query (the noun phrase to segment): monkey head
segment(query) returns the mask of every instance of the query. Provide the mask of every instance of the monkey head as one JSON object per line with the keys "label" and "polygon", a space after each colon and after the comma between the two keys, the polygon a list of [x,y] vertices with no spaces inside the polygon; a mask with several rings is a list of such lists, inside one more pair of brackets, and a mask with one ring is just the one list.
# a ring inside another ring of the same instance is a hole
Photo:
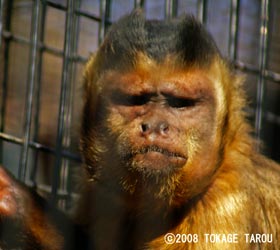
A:
{"label": "monkey head", "polygon": [[228,89],[233,87],[228,82],[230,71],[220,54],[212,38],[201,25],[195,21],[193,17],[186,16],[177,20],[167,21],[147,21],[140,11],[135,11],[112,26],[99,50],[89,61],[85,73],[85,101],[81,145],[83,155],[90,177],[101,183],[106,183],[134,195],[141,193],[172,202],[183,202],[201,193],[211,184],[223,158],[225,147],[224,134],[229,132],[227,121],[229,112],[228,103],[233,97]]}

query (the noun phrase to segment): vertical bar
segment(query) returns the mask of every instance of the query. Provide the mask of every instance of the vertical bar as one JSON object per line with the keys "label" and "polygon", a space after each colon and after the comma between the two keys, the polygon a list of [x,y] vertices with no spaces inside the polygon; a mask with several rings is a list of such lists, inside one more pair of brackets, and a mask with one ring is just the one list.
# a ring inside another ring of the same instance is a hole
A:
{"label": "vertical bar", "polygon": [[[40,107],[41,87],[42,66],[43,62],[43,51],[44,51],[43,47],[41,47],[38,53],[38,63],[36,79],[37,85],[35,96],[35,100],[34,121],[34,130],[33,141],[38,141],[39,127]],[[42,8],[40,22],[39,33],[38,38],[39,36],[39,42],[43,44],[45,32],[46,13],[47,5],[46,7],[46,2],[42,1]],[[31,171],[30,178],[33,184],[34,186],[35,184],[35,177],[37,172],[38,166],[38,152],[36,149],[34,155],[34,160],[33,165]]]}
{"label": "vertical bar", "polygon": [[30,138],[31,128],[32,114],[34,94],[36,81],[35,77],[37,68],[37,50],[38,44],[39,22],[40,4],[40,0],[35,0],[33,4],[32,19],[31,43],[30,55],[30,59],[28,72],[27,97],[26,106],[25,108],[26,112],[24,130],[23,143],[20,156],[20,165],[18,173],[18,176],[21,181],[25,181],[26,174],[27,168],[28,153],[28,149]]}
{"label": "vertical bar", "polygon": [[2,45],[2,41],[3,25],[3,12],[4,4],[4,0],[0,0],[0,50]]}
{"label": "vertical bar", "polygon": [[197,14],[198,20],[199,20],[204,24],[206,23],[207,17],[207,0],[198,0],[197,5]]}
{"label": "vertical bar", "polygon": [[145,1],[143,0],[134,0],[134,7],[137,8],[143,8],[144,7]]}
{"label": "vertical bar", "polygon": [[[0,37],[0,49],[1,53],[3,51],[3,69],[2,90],[2,94],[0,97],[0,132],[4,132],[5,116],[5,109],[7,97],[8,87],[7,85],[8,77],[9,53],[10,40],[6,39],[5,43],[2,43],[2,37],[4,26],[5,24],[5,29],[11,30],[10,29],[12,6],[13,2],[12,0],[7,2],[5,2],[6,14],[4,18],[4,0],[1,0],[0,11],[1,18],[0,20],[1,24]],[[3,142],[1,139],[0,144],[0,162],[3,162]],[[5,22],[4,24],[4,20],[5,18]]]}
{"label": "vertical bar", "polygon": [[55,151],[56,152],[55,167],[53,172],[52,185],[52,198],[55,202],[57,198],[57,192],[59,184],[61,165],[62,167],[62,160],[63,140],[63,136],[65,124],[65,120],[67,99],[67,88],[71,80],[70,75],[71,77],[71,67],[72,45],[73,37],[74,35],[73,30],[74,28],[73,21],[75,13],[75,0],[68,0],[67,3],[66,28],[65,32],[64,45],[64,51],[63,64],[61,86],[60,101],[59,108],[59,112],[57,133],[57,137]]}
{"label": "vertical bar", "polygon": [[[3,60],[4,58],[3,67],[3,74],[2,91],[2,95],[0,100],[1,104],[0,104],[1,109],[0,128],[0,132],[4,132],[5,108],[7,98],[8,86],[7,81],[8,83],[8,75],[9,55],[10,39],[6,39],[4,44],[3,42],[2,44],[3,48]],[[2,21],[1,19],[2,25],[2,29],[10,30],[12,12],[13,0],[5,2],[6,13],[5,17],[2,15]],[[2,147],[2,142],[1,140],[0,147]],[[0,152],[0,157],[2,153],[2,149]],[[2,5],[3,3],[4,5],[4,0],[2,0]],[[4,10],[2,9],[2,14],[4,13]],[[1,41],[3,37],[0,37]],[[3,4],[2,7],[1,8],[4,8]]]}
{"label": "vertical bar", "polygon": [[231,0],[230,13],[230,24],[229,31],[230,29],[229,35],[228,54],[230,59],[232,60],[236,60],[237,53],[237,49],[238,29],[239,17],[239,13],[240,1],[238,0]]}
{"label": "vertical bar", "polygon": [[177,0],[165,0],[165,19],[171,19],[173,17],[177,16],[178,2]]}
{"label": "vertical bar", "polygon": [[[70,81],[68,86],[66,96],[67,94],[67,102],[65,112],[65,122],[64,120],[65,125],[63,141],[63,146],[69,147],[71,143],[71,127],[73,111],[73,107],[75,91],[75,85],[76,65],[73,60],[70,63],[70,70],[69,74],[71,74]],[[66,199],[61,201],[60,206],[61,208],[66,209],[68,205],[70,205],[71,200],[69,189],[70,191],[69,179],[69,175],[70,161],[65,159],[62,163],[61,172],[61,182],[60,187],[67,195]],[[78,15],[73,15],[73,33],[72,37],[71,46],[72,55],[76,55],[78,47],[79,27],[79,19]],[[74,8],[76,10],[80,8],[81,0],[76,0]]]}
{"label": "vertical bar", "polygon": [[100,45],[103,40],[106,32],[106,23],[108,20],[109,15],[110,17],[110,0],[101,0],[100,3],[100,15],[101,23],[99,24],[98,41],[98,42]]}
{"label": "vertical bar", "polygon": [[268,32],[269,10],[269,0],[262,0],[261,3],[261,20],[260,31],[259,60],[259,77],[257,85],[257,103],[256,108],[255,129],[256,136],[259,140],[260,139],[262,126],[263,114],[264,97],[265,89],[265,81],[264,77],[265,73],[267,59],[268,39]]}

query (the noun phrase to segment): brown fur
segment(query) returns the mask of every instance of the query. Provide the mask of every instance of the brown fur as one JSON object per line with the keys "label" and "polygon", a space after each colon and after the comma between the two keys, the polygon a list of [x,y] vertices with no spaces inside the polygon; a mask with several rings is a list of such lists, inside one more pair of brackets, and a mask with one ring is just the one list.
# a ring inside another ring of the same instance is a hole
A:
{"label": "brown fur", "polygon": [[[124,18],[113,27],[98,51],[89,61],[85,70],[85,90],[81,137],[81,150],[85,167],[84,185],[75,223],[47,205],[42,199],[21,185],[0,168],[0,226],[10,228],[17,237],[16,242],[9,234],[0,234],[0,247],[4,249],[20,248],[31,250],[47,249],[52,250],[80,249],[85,250],[139,249],[230,250],[278,250],[280,246],[280,170],[279,166],[256,151],[257,144],[253,138],[243,110],[246,104],[242,87],[242,78],[236,75],[219,54],[211,37],[193,18],[187,17],[181,21],[161,22],[154,21],[146,22],[143,16],[137,12]],[[272,242],[245,242],[246,234],[255,237],[260,234],[272,234]],[[220,234],[230,239],[226,242],[205,242],[205,234]],[[172,233],[180,242],[169,244],[164,240],[167,233]],[[193,236],[197,241],[184,243],[184,234]],[[236,242],[229,242],[232,234],[236,234]]]}
{"label": "brown fur", "polygon": [[[149,87],[149,83],[160,83],[171,80],[179,83],[175,86],[179,91],[188,92],[194,95],[193,89],[201,90],[200,83],[205,91],[214,96],[213,107],[211,116],[204,112],[206,120],[202,120],[197,132],[192,126],[188,131],[188,135],[181,135],[186,141],[185,147],[188,147],[189,159],[186,165],[163,185],[158,189],[151,184],[126,173],[117,172],[121,166],[115,165],[113,146],[103,137],[95,133],[109,130],[108,134],[129,141],[128,137],[137,144],[138,138],[133,137],[133,132],[127,132],[132,129],[124,118],[121,107],[102,109],[106,114],[100,129],[93,129],[82,135],[82,150],[85,160],[92,172],[88,172],[93,183],[88,184],[97,204],[91,202],[85,206],[88,214],[94,211],[97,217],[92,219],[93,237],[96,243],[97,249],[114,248],[112,244],[117,244],[125,237],[127,246],[139,249],[206,249],[279,249],[280,243],[279,233],[280,227],[280,207],[279,200],[280,174],[278,165],[262,156],[255,150],[256,144],[250,135],[251,129],[246,120],[243,109],[246,104],[242,87],[242,78],[236,76],[219,57],[214,60],[210,69],[195,67],[189,67],[181,68],[179,64],[174,63],[177,58],[167,58],[163,63],[159,64],[139,53],[137,64],[134,69],[127,72],[117,72],[111,71],[99,77],[95,75],[95,64],[99,58],[92,58],[87,65],[85,77],[86,81],[86,105],[90,105],[92,99],[95,104],[101,95],[106,96],[115,85],[119,85],[128,92],[144,86]],[[164,235],[169,232],[176,234],[198,234],[199,243],[185,243],[169,245],[164,241]],[[203,235],[207,233],[212,234],[238,234],[238,243],[206,243]],[[244,234],[258,234],[273,234],[273,243],[246,243]],[[139,225],[133,225],[131,231],[124,233],[122,222],[126,216]],[[214,140],[205,142],[200,140],[199,129],[208,133],[210,129]],[[112,161],[111,167],[100,161],[102,153]],[[92,111],[86,106],[85,117]],[[175,147],[181,147],[177,141],[173,141]],[[187,86],[180,85],[181,81],[188,82]],[[132,118],[127,119],[138,119],[132,111]],[[99,109],[93,105],[94,109],[93,113]],[[173,222],[173,212],[177,215]],[[105,170],[99,167],[109,167]],[[100,174],[104,170],[104,175]],[[117,182],[118,177],[121,181]]]}

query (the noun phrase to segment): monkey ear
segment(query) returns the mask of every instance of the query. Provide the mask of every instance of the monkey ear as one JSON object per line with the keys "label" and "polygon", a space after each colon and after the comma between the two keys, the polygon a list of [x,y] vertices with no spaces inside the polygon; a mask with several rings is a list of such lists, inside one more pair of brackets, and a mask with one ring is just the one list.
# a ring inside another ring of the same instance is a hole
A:
{"label": "monkey ear", "polygon": [[140,17],[145,19],[146,18],[145,13],[142,8],[135,8],[131,13],[131,15],[130,13],[131,18],[137,17]]}
{"label": "monkey ear", "polygon": [[97,78],[97,72],[98,70],[96,66],[98,64],[96,63],[97,57],[97,53],[93,53],[90,57],[85,67],[83,75],[83,83],[84,93],[88,93],[92,87],[93,84],[95,79]]}
{"label": "monkey ear", "polygon": [[180,22],[178,26],[178,32],[177,51],[182,52],[183,60],[188,63],[193,63],[195,62],[199,64],[208,64],[212,63],[212,59],[217,55],[221,56],[218,48],[217,47],[215,42],[210,34],[200,22],[196,20],[194,16],[190,15],[184,15],[179,18]]}
{"label": "monkey ear", "polygon": [[84,110],[83,115],[84,113],[83,119],[82,117],[83,123],[83,128],[84,132],[90,129],[91,123],[96,113],[97,104],[99,96],[99,91],[97,81],[98,83],[99,73],[100,69],[99,69],[98,65],[100,65],[100,56],[98,56],[98,52],[96,52],[91,55],[85,67],[85,68],[83,76],[83,80]]}

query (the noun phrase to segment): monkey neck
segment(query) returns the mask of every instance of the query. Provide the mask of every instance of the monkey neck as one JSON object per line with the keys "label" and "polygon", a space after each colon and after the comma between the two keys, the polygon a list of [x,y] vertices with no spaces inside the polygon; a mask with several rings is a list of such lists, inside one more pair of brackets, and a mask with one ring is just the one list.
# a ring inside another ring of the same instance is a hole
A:
{"label": "monkey neck", "polygon": [[[182,230],[189,230],[196,234],[200,229],[198,221],[209,227],[208,230],[210,232],[213,225],[212,218],[218,219],[217,229],[221,222],[226,223],[228,218],[233,215],[227,210],[226,216],[223,211],[217,216],[217,209],[229,204],[237,210],[243,207],[238,203],[232,205],[232,200],[240,201],[240,193],[233,197],[234,190],[239,190],[240,180],[240,170],[232,165],[230,159],[227,162],[223,162],[214,182],[207,188],[207,192],[196,197],[191,200],[182,201],[175,206],[170,204],[170,199],[165,199],[157,198],[150,192],[145,191],[148,187],[144,186],[145,183],[137,186],[136,190],[129,192],[122,187],[116,179],[109,181],[103,178],[103,181],[89,184],[85,199],[86,203],[83,213],[85,217],[84,223],[90,228],[91,236],[98,249],[115,249],[114,246],[108,246],[109,242],[115,243],[119,246],[118,249],[137,249],[149,242],[159,237],[169,231],[178,233]],[[184,220],[185,229],[179,226]],[[232,228],[233,231],[237,228]],[[224,181],[225,179],[230,181]],[[105,184],[110,183],[110,185]]]}
{"label": "monkey neck", "polygon": [[[151,240],[165,233],[169,230],[177,225],[181,221],[187,210],[184,206],[172,209],[166,201],[158,200],[152,200],[152,197],[144,197],[137,194],[131,194],[109,187],[96,183],[91,185],[90,191],[85,198],[87,205],[87,209],[81,213],[92,216],[89,220],[88,216],[83,223],[88,224],[87,227],[93,228],[94,234],[92,237],[96,243],[101,249],[105,249],[103,244],[110,242],[118,242],[119,246],[119,249],[127,249],[128,244],[131,244],[131,249],[136,249]],[[103,239],[106,235],[107,239]]]}
{"label": "monkey neck", "polygon": [[171,197],[155,197],[151,190],[149,193],[147,190],[143,191],[144,187],[139,187],[132,193],[128,192],[120,187],[114,186],[105,186],[98,183],[92,186],[93,197],[97,200],[99,204],[102,203],[101,208],[106,204],[109,205],[110,210],[120,209],[124,211],[130,218],[134,220],[148,218],[153,218],[162,219],[166,220],[169,216],[175,217],[187,209],[187,203],[180,206],[176,206],[171,205]]}

